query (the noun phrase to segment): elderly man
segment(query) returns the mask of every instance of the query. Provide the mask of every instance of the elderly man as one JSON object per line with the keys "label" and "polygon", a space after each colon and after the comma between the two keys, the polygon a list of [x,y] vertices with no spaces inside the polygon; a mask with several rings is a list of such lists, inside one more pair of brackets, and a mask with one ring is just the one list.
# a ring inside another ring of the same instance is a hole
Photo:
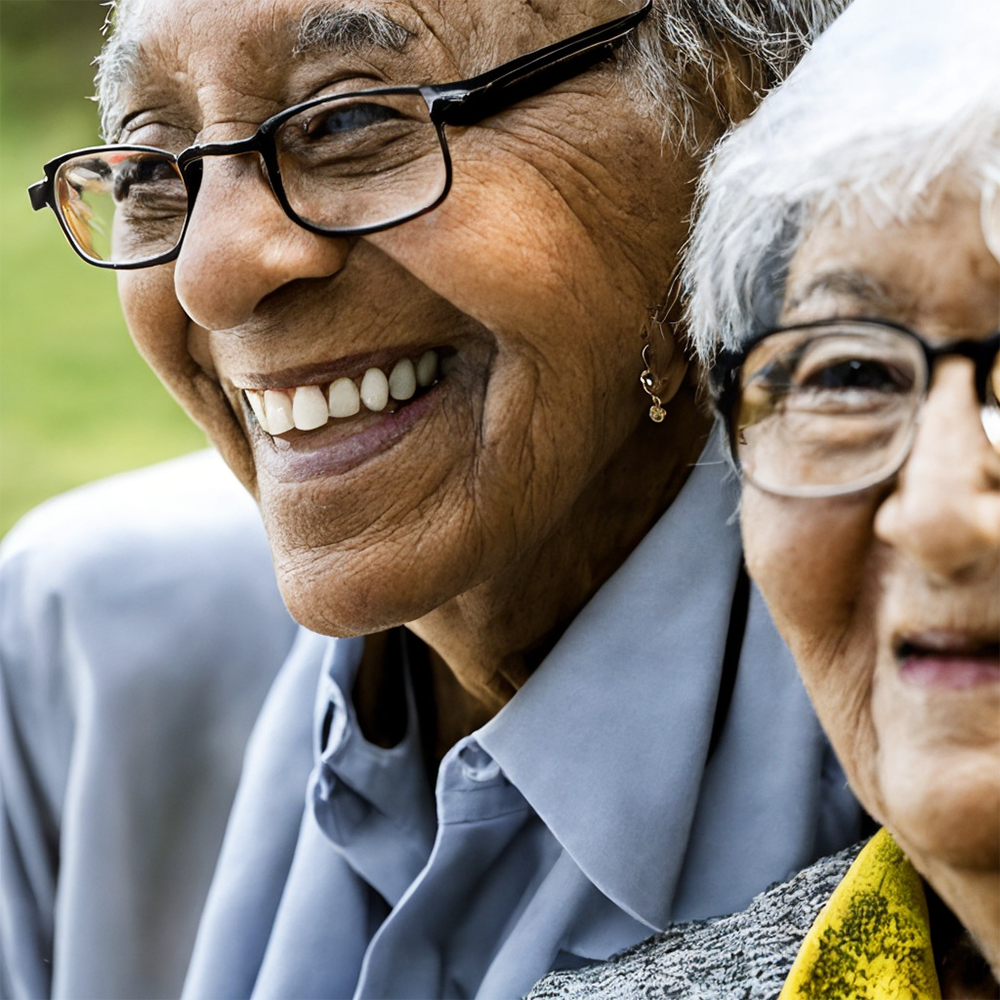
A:
{"label": "elderly man", "polygon": [[[677,333],[670,286],[701,154],[833,12],[811,2],[734,19],[727,6],[585,0],[573,5],[489,0],[303,4],[298,0],[126,0],[99,72],[107,145],[57,156],[31,194],[36,208],[52,207],[75,250],[93,265],[118,269],[124,310],[138,347],[260,503],[283,597],[303,631],[258,722],[184,987],[188,996],[512,996],[546,971],[602,958],[678,916],[702,916],[744,904],[756,890],[856,833],[857,816],[782,647],[743,572],[725,480]],[[807,805],[780,830],[769,821],[776,803],[794,798]],[[316,757],[310,777],[301,764],[301,732],[311,724]],[[67,993],[81,981],[55,950],[54,963]]]}

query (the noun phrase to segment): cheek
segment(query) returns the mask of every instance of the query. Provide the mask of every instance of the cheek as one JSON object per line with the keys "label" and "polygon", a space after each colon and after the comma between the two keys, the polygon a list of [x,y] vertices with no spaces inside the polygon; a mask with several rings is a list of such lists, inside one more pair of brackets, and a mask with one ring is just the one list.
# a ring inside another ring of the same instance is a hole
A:
{"label": "cheek", "polygon": [[[446,201],[431,213],[394,230],[369,237],[375,245],[443,298],[493,331],[529,334],[541,350],[551,330],[605,331],[625,326],[637,333],[647,309],[663,298],[683,238],[693,164],[662,160],[658,153],[644,153],[620,175],[598,162],[594,155],[545,138],[532,145],[515,136],[488,132],[486,151],[471,141],[455,145],[454,185]],[[570,353],[574,345],[559,343],[559,350]],[[611,148],[621,147],[621,137],[614,137]],[[637,140],[635,146],[644,149],[649,143]]]}
{"label": "cheek", "polygon": [[173,265],[161,265],[153,268],[119,272],[118,281],[119,295],[129,330],[139,352],[170,390],[176,392],[176,385],[188,374],[191,362],[187,349],[187,318],[177,302],[173,290]]}
{"label": "cheek", "polygon": [[878,744],[872,718],[876,679],[878,576],[872,551],[872,505],[863,499],[796,499],[771,497],[747,485],[744,489],[741,517],[748,569],[765,598],[777,626],[791,650],[811,700],[856,793],[876,816],[881,810],[874,772]]}
{"label": "cheek", "polygon": [[606,310],[607,287],[611,274],[589,234],[564,205],[540,203],[534,191],[507,178],[504,187],[491,187],[488,179],[482,177],[463,186],[458,182],[448,200],[431,214],[397,229],[369,237],[379,248],[438,295],[493,331],[525,331],[584,320],[589,309]]}
{"label": "cheek", "polygon": [[744,489],[741,516],[742,531],[748,566],[785,636],[796,647],[808,646],[833,630],[841,632],[852,624],[870,565],[873,509],[856,498],[807,499],[772,497],[748,484]]}
{"label": "cheek", "polygon": [[192,324],[174,296],[173,265],[163,265],[153,268],[118,272],[118,290],[128,328],[139,352],[173,396],[196,424],[204,430],[243,484],[256,495],[256,479],[252,456],[238,421],[220,387],[213,377],[207,342],[192,334]]}
{"label": "cheek", "polygon": [[[537,173],[505,169],[492,178],[485,167],[473,178],[458,178],[451,196],[438,210],[403,227],[370,237],[380,250],[442,298],[490,332],[497,346],[483,416],[483,435],[501,467],[516,467],[528,441],[538,483],[563,468],[601,464],[635,422],[643,396],[636,391],[641,343],[639,332],[651,296],[640,274],[619,256],[620,242],[599,240],[551,187],[539,192]],[[548,481],[544,490],[559,490],[558,484]]]}

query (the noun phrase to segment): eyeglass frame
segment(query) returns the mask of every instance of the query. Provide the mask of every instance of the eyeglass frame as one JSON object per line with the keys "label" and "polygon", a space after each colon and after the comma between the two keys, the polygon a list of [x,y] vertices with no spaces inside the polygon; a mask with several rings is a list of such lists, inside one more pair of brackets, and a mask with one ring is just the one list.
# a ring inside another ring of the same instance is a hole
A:
{"label": "eyeglass frame", "polygon": [[[178,257],[189,225],[202,176],[202,161],[208,157],[257,153],[263,160],[271,189],[288,218],[309,232],[332,237],[362,236],[398,226],[433,210],[444,201],[451,189],[453,174],[451,158],[444,130],[446,126],[468,126],[584,72],[613,53],[652,10],[655,0],[646,0],[639,9],[526,54],[466,80],[442,84],[383,87],[317,97],[292,106],[265,120],[249,138],[228,142],[195,144],[175,154],[157,147],[121,144],[86,147],[63,154],[44,164],[45,177],[27,188],[33,209],[51,208],[73,250],[92,266],[115,270],[139,269],[169,262]],[[291,207],[282,182],[274,136],[282,125],[296,115],[341,96],[351,98],[403,95],[420,95],[427,105],[430,122],[435,126],[447,173],[440,195],[426,207],[372,226],[327,228],[306,222]],[[166,253],[144,260],[117,263],[95,259],[84,252],[58,208],[54,182],[59,167],[72,158],[110,151],[160,153],[172,157],[184,183],[188,200],[184,223],[174,247]]]}
{"label": "eyeglass frame", "polygon": [[[769,328],[754,336],[735,350],[720,351],[709,372],[708,381],[714,408],[723,425],[732,462],[740,474],[760,489],[773,495],[797,498],[824,498],[860,492],[889,481],[896,476],[910,455],[915,437],[913,431],[930,390],[935,365],[940,357],[957,356],[973,361],[974,368],[974,387],[981,417],[988,406],[987,389],[991,368],[1000,352],[1000,329],[979,340],[968,338],[947,341],[935,346],[929,343],[915,330],[904,324],[875,317],[834,317],[798,324]],[[862,479],[858,483],[832,487],[811,487],[800,492],[780,491],[760,484],[745,473],[737,451],[739,442],[734,424],[736,407],[742,393],[739,376],[750,353],[763,341],[774,335],[794,331],[828,327],[839,322],[891,330],[908,338],[920,348],[925,364],[925,383],[912,416],[909,439],[900,454],[898,463],[874,480]]]}

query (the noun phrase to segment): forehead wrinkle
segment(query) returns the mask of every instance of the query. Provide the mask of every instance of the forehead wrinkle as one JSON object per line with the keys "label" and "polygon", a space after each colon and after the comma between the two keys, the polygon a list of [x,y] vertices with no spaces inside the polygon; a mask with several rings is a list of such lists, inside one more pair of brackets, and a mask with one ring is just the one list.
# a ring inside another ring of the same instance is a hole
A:
{"label": "forehead wrinkle", "polygon": [[413,13],[422,27],[421,33],[434,42],[453,67],[452,77],[470,77],[546,44],[596,23],[584,16],[579,0],[548,0],[544,6],[533,0],[430,0],[414,6]]}
{"label": "forehead wrinkle", "polygon": [[299,21],[293,55],[299,57],[313,53],[338,52],[348,54],[379,49],[400,52],[413,34],[410,30],[383,12],[369,8],[353,9],[327,4],[314,4],[306,10]]}
{"label": "forehead wrinkle", "polygon": [[[245,21],[238,28],[239,35],[247,42],[266,47],[257,55],[266,65],[270,62],[266,48],[274,39],[284,39],[294,56],[337,52],[346,53],[377,49],[400,51],[414,32],[382,11],[336,4],[331,0],[312,4],[294,18],[284,17],[278,5],[262,4],[256,29]],[[106,141],[117,141],[125,124],[125,96],[139,87],[146,72],[155,61],[150,49],[151,40],[143,34],[149,20],[142,17],[141,0],[119,0],[117,23],[98,59],[97,85],[103,135]],[[198,38],[190,27],[181,36],[189,40]]]}

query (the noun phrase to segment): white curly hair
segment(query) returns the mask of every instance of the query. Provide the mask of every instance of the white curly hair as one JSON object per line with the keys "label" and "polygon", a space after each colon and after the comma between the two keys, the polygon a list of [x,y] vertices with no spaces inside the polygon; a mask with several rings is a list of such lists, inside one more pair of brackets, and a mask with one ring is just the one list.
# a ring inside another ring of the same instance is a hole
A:
{"label": "white curly hair", "polygon": [[802,233],[826,212],[865,213],[877,226],[932,210],[942,178],[959,176],[972,185],[981,198],[984,233],[993,253],[1000,256],[1000,6],[994,0],[857,0],[778,89],[765,100],[754,115],[719,143],[700,182],[696,224],[686,250],[682,281],[687,297],[686,311],[692,352],[708,367],[721,351],[732,351],[778,321],[789,262]]}

